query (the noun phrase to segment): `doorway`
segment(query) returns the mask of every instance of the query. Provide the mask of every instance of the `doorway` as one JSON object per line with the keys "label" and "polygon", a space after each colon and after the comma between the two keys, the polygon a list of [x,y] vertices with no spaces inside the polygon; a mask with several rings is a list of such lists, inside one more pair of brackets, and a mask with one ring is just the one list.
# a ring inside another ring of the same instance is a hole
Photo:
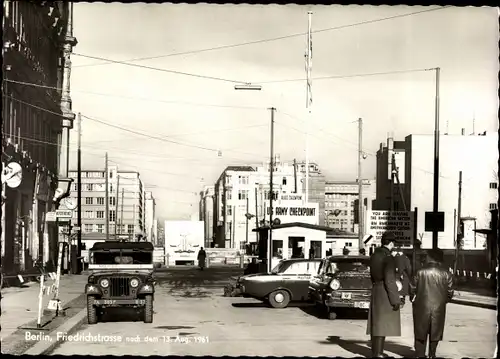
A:
{"label": "doorway", "polygon": [[310,248],[310,254],[309,258],[312,259],[322,258],[322,249],[323,251],[322,245],[322,241],[311,241]]}
{"label": "doorway", "polygon": [[305,237],[289,237],[289,248],[291,248],[291,258],[304,258],[305,256],[304,249],[305,241]]}

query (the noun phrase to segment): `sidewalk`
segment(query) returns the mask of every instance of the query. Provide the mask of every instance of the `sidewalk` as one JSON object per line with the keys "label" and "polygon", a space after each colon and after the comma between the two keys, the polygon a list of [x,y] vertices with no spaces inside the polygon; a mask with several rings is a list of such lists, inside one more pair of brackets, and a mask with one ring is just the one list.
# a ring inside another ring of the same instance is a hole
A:
{"label": "sidewalk", "polygon": [[[46,334],[55,329],[79,311],[85,308],[84,288],[88,277],[86,273],[80,275],[65,275],[61,277],[60,286],[59,298],[65,311],[65,316],[60,316],[55,319],[55,312],[47,310],[48,301],[52,299],[54,294],[44,295],[43,300],[44,315],[42,317],[42,325],[48,323],[43,330],[30,329],[20,329],[20,327],[36,328],[38,311],[38,297],[40,288],[37,282],[28,283],[25,287],[17,287],[5,288],[2,290],[1,311],[1,336],[2,348],[1,352],[5,354],[21,354],[27,349],[35,344],[35,342],[25,342],[25,333],[29,331],[33,334]],[[52,285],[55,281],[49,280],[45,285]]]}
{"label": "sidewalk", "polygon": [[498,300],[497,296],[480,295],[470,291],[456,290],[454,296],[451,302],[457,304],[480,307],[482,308],[496,310],[497,308]]}

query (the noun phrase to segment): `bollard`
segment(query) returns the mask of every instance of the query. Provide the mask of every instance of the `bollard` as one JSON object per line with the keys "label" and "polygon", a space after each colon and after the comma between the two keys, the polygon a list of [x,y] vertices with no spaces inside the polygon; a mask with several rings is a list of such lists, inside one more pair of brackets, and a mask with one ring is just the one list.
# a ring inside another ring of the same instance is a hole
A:
{"label": "bollard", "polygon": [[169,265],[169,258],[170,256],[167,252],[166,259],[166,266],[168,269]]}
{"label": "bollard", "polygon": [[240,268],[244,268],[244,255],[242,255],[244,254],[240,255]]}

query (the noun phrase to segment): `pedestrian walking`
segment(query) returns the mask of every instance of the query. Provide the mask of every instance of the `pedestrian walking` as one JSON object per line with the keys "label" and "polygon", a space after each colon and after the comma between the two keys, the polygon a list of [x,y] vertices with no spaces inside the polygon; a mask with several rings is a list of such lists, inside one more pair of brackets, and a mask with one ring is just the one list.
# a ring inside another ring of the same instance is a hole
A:
{"label": "pedestrian walking", "polygon": [[396,282],[396,268],[394,259],[391,255],[391,251],[395,244],[395,238],[392,233],[388,232],[383,234],[381,242],[382,246],[375,249],[370,259],[370,268],[372,283],[372,289],[371,298],[367,328],[367,334],[371,336],[372,352],[372,357],[383,357],[387,356],[383,352],[386,336],[401,336],[400,301],[400,297]]}
{"label": "pedestrian walking", "polygon": [[199,252],[197,257],[198,263],[200,270],[204,270],[204,269],[206,265],[206,253],[203,247],[202,246]]}
{"label": "pedestrian walking", "polygon": [[396,249],[395,262],[396,266],[396,270],[398,278],[397,279],[401,282],[402,286],[400,293],[402,304],[404,304],[407,296],[410,294],[410,278],[412,278],[412,268],[410,259],[403,253],[401,248],[399,245]]}
{"label": "pedestrian walking", "polygon": [[349,255],[350,251],[347,247],[347,244],[346,244],[343,249],[343,255]]}
{"label": "pedestrian walking", "polygon": [[247,266],[244,271],[244,275],[253,274],[259,273],[259,266],[256,258],[252,258],[252,260]]}
{"label": "pedestrian walking", "polygon": [[429,358],[435,358],[438,344],[443,338],[446,313],[446,304],[451,301],[453,294],[453,276],[443,266],[444,255],[442,250],[438,249],[428,250],[426,261],[423,268],[419,269],[415,277],[414,287],[412,289],[413,315],[416,357],[425,357],[427,342],[429,338]]}

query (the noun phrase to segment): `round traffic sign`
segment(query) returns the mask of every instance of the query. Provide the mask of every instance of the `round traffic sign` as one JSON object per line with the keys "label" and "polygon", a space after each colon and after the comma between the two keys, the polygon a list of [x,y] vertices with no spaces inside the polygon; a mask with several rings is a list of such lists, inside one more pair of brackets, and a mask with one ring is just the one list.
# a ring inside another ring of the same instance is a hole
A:
{"label": "round traffic sign", "polygon": [[22,180],[22,168],[19,164],[15,162],[12,162],[2,168],[2,183],[6,183],[10,188],[16,188],[21,184]]}

